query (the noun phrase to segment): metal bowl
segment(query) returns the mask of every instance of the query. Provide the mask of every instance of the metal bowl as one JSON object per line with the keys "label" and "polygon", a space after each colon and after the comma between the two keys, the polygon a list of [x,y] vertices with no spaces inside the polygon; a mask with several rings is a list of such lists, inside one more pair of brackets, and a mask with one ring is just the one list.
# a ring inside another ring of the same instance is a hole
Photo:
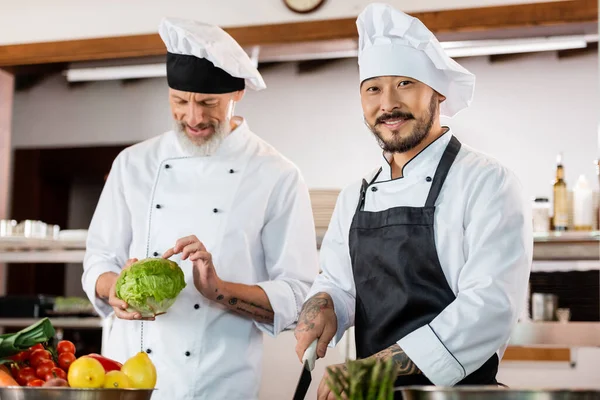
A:
{"label": "metal bowl", "polygon": [[0,390],[0,400],[150,400],[154,389],[85,389],[61,387],[2,387]]}
{"label": "metal bowl", "polygon": [[402,393],[401,397],[397,395],[395,398],[406,400],[479,400],[483,399],[488,400],[568,400],[596,400],[600,399],[600,390],[566,389],[517,389],[505,388],[494,386],[459,386],[447,388],[428,386],[424,387],[405,387],[396,389],[396,394]]}

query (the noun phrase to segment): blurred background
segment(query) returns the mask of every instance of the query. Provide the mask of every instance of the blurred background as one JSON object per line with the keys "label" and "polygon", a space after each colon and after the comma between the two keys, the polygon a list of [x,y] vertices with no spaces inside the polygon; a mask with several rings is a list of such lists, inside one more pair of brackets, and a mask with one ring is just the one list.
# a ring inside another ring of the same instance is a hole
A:
{"label": "blurred background", "polygon": [[[382,153],[363,123],[358,88],[356,17],[369,0],[239,0],[105,1],[101,2],[21,0],[0,2],[0,275],[0,327],[5,331],[15,331],[49,315],[60,335],[73,341],[81,352],[100,352],[111,322],[95,315],[81,288],[82,262],[88,226],[114,157],[126,147],[171,129],[172,121],[168,104],[164,46],[155,30],[163,16],[186,17],[221,25],[239,42],[257,64],[268,88],[260,93],[249,91],[235,111],[246,118],[252,130],[299,166],[310,188],[319,242],[326,229],[339,191],[378,165]],[[462,142],[491,155],[515,171],[531,201],[535,238],[529,300],[501,364],[499,380],[512,387],[600,387],[600,268],[599,193],[600,169],[598,11],[597,0],[544,1],[526,0],[388,0],[390,4],[423,20],[457,61],[476,75],[475,97],[471,107],[450,120],[444,120]],[[261,398],[287,398],[294,390],[299,371],[292,332],[286,332],[276,339],[266,337]],[[344,341],[318,364],[313,376],[319,376],[326,365],[354,357],[353,334],[349,329]],[[566,215],[568,226],[557,226],[552,222],[557,214]],[[556,196],[566,196],[568,207],[557,207]]]}

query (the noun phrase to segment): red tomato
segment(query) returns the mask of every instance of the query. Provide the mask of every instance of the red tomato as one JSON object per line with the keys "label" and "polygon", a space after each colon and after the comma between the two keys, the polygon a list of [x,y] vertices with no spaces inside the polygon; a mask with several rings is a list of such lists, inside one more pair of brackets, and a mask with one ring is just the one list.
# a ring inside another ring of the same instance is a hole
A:
{"label": "red tomato", "polygon": [[40,350],[45,350],[44,346],[40,343],[37,344],[29,348],[30,353],[34,352],[34,351],[39,349]]}
{"label": "red tomato", "polygon": [[59,354],[66,353],[70,353],[75,354],[76,351],[75,346],[71,341],[65,340],[63,340],[58,342],[57,347],[57,351]]}
{"label": "red tomato", "polygon": [[22,386],[24,386],[32,380],[38,379],[33,368],[29,367],[23,367],[25,368],[20,368],[17,373],[16,378],[17,382]]}
{"label": "red tomato", "polygon": [[41,361],[44,360],[51,360],[52,356],[50,352],[46,350],[40,350],[38,349],[33,352],[30,357],[29,362],[32,368],[37,368]]}
{"label": "red tomato", "polygon": [[69,368],[72,362],[73,362],[77,359],[73,353],[63,353],[58,356],[58,363],[59,367],[66,371],[68,371]]}
{"label": "red tomato", "polygon": [[41,360],[36,369],[36,374],[38,378],[43,379],[45,378],[48,373],[50,373],[51,370],[56,367],[55,363],[53,361],[49,360]]}
{"label": "red tomato", "polygon": [[29,351],[22,351],[8,358],[18,363],[22,363],[26,361],[29,357]]}
{"label": "red tomato", "polygon": [[44,382],[43,380],[39,379],[32,379],[34,380],[30,380],[27,384],[27,386],[32,387],[39,387],[43,386]]}
{"label": "red tomato", "polygon": [[46,375],[44,379],[46,382],[52,379],[58,378],[62,379],[67,380],[67,373],[63,370],[61,368],[55,367],[56,368],[52,368],[50,372]]}

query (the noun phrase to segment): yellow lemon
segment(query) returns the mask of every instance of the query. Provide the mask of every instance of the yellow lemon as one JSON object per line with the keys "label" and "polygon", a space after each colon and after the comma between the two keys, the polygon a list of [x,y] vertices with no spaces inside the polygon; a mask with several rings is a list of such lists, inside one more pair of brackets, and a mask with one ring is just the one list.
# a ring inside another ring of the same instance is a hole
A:
{"label": "yellow lemon", "polygon": [[132,386],[130,381],[128,377],[121,371],[114,370],[107,373],[105,379],[104,384],[104,388],[131,388]]}
{"label": "yellow lemon", "polygon": [[83,356],[76,360],[70,365],[68,373],[68,382],[71,387],[76,388],[100,388],[103,386],[105,379],[105,372],[103,366],[98,360],[88,357]]}
{"label": "yellow lemon", "polygon": [[149,357],[145,352],[139,352],[134,356],[127,360],[122,366],[121,371],[128,377],[133,388],[146,389],[152,389],[155,387],[157,378],[156,369]]}

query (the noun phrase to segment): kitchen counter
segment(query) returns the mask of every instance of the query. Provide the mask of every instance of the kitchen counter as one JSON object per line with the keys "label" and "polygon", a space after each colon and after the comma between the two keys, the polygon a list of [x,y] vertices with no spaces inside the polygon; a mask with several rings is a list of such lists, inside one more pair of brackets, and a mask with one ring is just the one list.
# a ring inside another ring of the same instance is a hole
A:
{"label": "kitchen counter", "polygon": [[570,322],[566,323],[554,322],[520,322],[515,327],[511,336],[510,342],[510,346],[543,347],[600,347],[600,322]]}

